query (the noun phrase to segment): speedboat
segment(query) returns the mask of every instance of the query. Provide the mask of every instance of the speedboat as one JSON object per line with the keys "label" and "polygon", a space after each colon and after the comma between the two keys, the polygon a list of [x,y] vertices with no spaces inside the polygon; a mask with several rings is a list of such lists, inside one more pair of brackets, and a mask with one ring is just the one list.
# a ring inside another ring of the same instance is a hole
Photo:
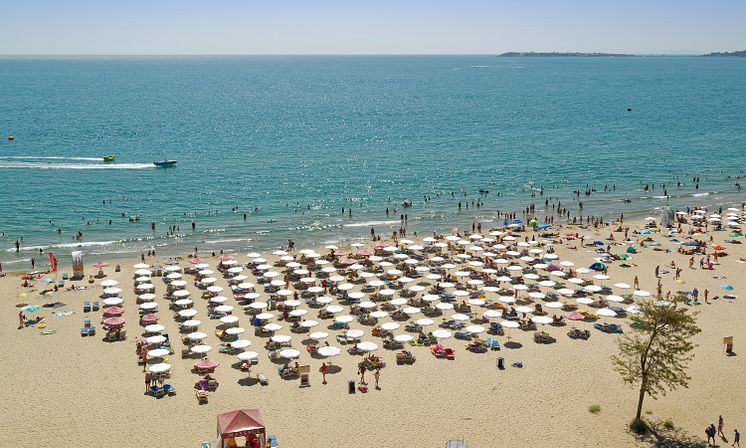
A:
{"label": "speedboat", "polygon": [[153,164],[158,167],[163,167],[172,166],[176,164],[178,160],[162,160],[158,161],[154,161]]}
{"label": "speedboat", "polygon": [[103,161],[106,162],[112,162],[115,160],[115,156],[113,155],[107,155],[103,156]]}

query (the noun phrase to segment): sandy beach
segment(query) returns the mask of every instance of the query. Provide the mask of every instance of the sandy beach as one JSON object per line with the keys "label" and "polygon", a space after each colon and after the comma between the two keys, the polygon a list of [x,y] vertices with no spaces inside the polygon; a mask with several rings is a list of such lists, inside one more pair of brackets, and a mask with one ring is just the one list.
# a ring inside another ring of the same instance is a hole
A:
{"label": "sandy beach", "polygon": [[[532,331],[505,329],[505,336],[495,336],[503,346],[501,350],[475,354],[464,349],[467,342],[452,338],[441,341],[455,350],[455,360],[436,359],[427,347],[406,347],[416,358],[414,365],[396,365],[396,351],[383,349],[381,338],[370,335],[373,327],[353,321],[349,326],[366,332],[362,339],[382,346],[374,353],[387,363],[380,376],[381,390],[374,390],[372,372],[365,376],[371,386],[368,393],[347,394],[347,381],[358,379],[357,365],[364,357],[350,354],[333,337],[344,332],[326,329],[334,320],[317,318],[319,308],[300,305],[320,325],[310,330],[329,332],[329,343],[344,350],[331,360],[341,371],[327,375],[328,384],[323,385],[319,368],[324,360],[311,357],[305,350],[306,334],[291,333],[285,320],[272,319],[284,327],[277,334],[292,335],[292,347],[302,352],[297,362],[310,365],[310,387],[300,388],[298,379],[282,380],[264,347],[267,337],[258,337],[218,268],[219,257],[205,256],[241,328],[260,358],[251,375],[261,373],[269,379],[267,387],[255,383],[236,367],[237,357],[218,352],[217,319],[208,319],[208,304],[189,273],[183,276],[211,351],[207,358],[221,362],[213,375],[221,383],[205,405],[197,404],[193,387],[201,377],[191,371],[195,358],[181,358],[182,342],[162,277],[152,277],[160,318],[175,353],[168,356],[176,395],[157,399],[144,393],[143,367],[137,364],[135,338],[143,338],[133,284],[135,260],[115,260],[123,269],[115,273],[113,263],[103,269],[107,280],[116,280],[121,288],[127,341],[103,343],[102,311],[83,313],[83,301],[102,301],[100,281],[65,282],[87,289],[39,294],[48,285],[38,280],[30,287],[22,287],[19,272],[0,278],[0,336],[5,343],[6,385],[0,437],[3,446],[29,447],[47,443],[56,446],[95,447],[110,444],[122,447],[162,446],[194,447],[215,437],[215,415],[237,408],[260,408],[270,433],[277,435],[282,447],[321,447],[369,444],[376,446],[441,447],[447,439],[465,438],[470,448],[506,446],[564,447],[589,446],[653,446],[655,439],[636,440],[626,427],[634,415],[637,392],[625,386],[609,361],[618,336],[597,331],[591,322],[569,322],[564,326],[543,326],[557,341],[551,344],[535,344]],[[708,242],[708,249],[721,243],[728,252],[715,263],[713,270],[700,269],[699,254],[692,270],[687,266],[690,257],[676,252],[681,246],[669,240],[691,241],[689,224],[682,225],[682,233],[668,236],[665,227],[646,235],[632,233],[643,230],[646,222],[624,222],[636,250],[623,268],[620,261],[608,263],[608,281],[593,280],[592,273],[579,277],[604,286],[622,282],[632,285],[637,275],[641,289],[656,293],[655,266],[671,270],[662,275],[662,292],[700,289],[699,304],[688,305],[699,311],[697,319],[702,331],[696,338],[689,389],[676,390],[658,400],[646,399],[646,419],[653,423],[671,420],[676,428],[659,433],[668,441],[704,441],[704,428],[723,414],[729,446],[734,428],[746,428],[746,402],[741,395],[741,375],[745,366],[744,355],[725,357],[722,337],[734,336],[736,354],[746,343],[746,311],[739,293],[745,287],[744,264],[737,260],[746,256],[745,246],[729,243],[729,231],[711,231],[693,236]],[[566,235],[575,233],[608,244],[607,237],[619,224],[598,227],[554,226],[561,242],[552,246],[560,261],[573,261],[576,268],[590,266],[600,254]],[[39,305],[57,300],[66,306],[26,313],[30,317],[43,316],[48,335],[33,327],[18,329],[18,304]],[[566,334],[573,325],[591,332],[589,341],[570,339]],[[80,330],[86,318],[99,328],[95,336],[81,337]],[[268,297],[256,276],[246,268],[247,281],[254,283],[262,301]],[[286,268],[276,265],[278,255],[261,254],[283,278]],[[628,332],[628,318],[599,318],[599,322],[618,323]],[[517,241],[503,241],[506,246],[540,234],[530,231],[516,234]],[[57,273],[40,276],[57,280],[72,267],[63,264]],[[363,248],[341,247],[337,250],[349,254],[374,247],[370,241]],[[235,258],[241,266],[252,261],[243,253]],[[496,369],[497,356],[505,358],[506,370]],[[145,264],[161,264],[165,258],[147,257]],[[680,279],[675,280],[671,262],[682,269]],[[53,317],[52,311],[72,311],[71,316]],[[614,232],[615,243],[624,242],[623,232]],[[486,293],[487,302],[497,302],[497,293]],[[622,253],[629,244],[619,244],[611,252]],[[177,260],[182,268],[190,266],[186,256]],[[549,315],[565,315],[567,311],[547,309]],[[703,290],[709,290],[710,304],[703,303]],[[589,413],[590,405],[600,405],[600,413]],[[648,238],[661,246],[638,244]],[[419,278],[403,288],[422,282],[438,283]],[[734,291],[723,291],[722,284],[732,284]],[[322,246],[315,249],[324,256],[330,252]],[[444,318],[434,317],[433,331]],[[404,320],[394,334],[404,334]],[[473,306],[475,317],[486,309]],[[508,339],[520,348],[505,348]],[[96,270],[86,263],[86,276]],[[470,260],[486,258],[477,252]],[[289,254],[299,257],[300,246]],[[737,295],[733,300],[723,298],[724,294]],[[510,263],[527,266],[516,258]],[[544,249],[545,239],[535,246]],[[523,368],[511,367],[519,360]],[[354,283],[357,292],[364,283]]]}

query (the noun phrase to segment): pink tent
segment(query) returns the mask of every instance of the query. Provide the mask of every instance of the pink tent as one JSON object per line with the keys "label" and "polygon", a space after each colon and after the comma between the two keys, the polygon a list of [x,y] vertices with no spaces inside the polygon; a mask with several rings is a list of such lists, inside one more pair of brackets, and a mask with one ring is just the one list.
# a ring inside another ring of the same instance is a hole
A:
{"label": "pink tent", "polygon": [[247,446],[252,447],[264,447],[266,443],[266,429],[261,414],[258,409],[243,409],[220,414],[217,417],[218,448],[224,448],[228,446],[227,440],[237,437],[245,437],[249,440],[255,440],[254,444],[249,443]]}

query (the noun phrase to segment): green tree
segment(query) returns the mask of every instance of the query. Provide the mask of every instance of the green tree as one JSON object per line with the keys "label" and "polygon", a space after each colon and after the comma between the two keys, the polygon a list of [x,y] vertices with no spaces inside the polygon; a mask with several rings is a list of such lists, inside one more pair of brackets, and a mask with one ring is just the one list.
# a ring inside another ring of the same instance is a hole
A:
{"label": "green tree", "polygon": [[700,332],[695,320],[696,313],[689,313],[687,309],[675,305],[670,307],[658,306],[651,300],[639,304],[641,314],[632,316],[632,332],[619,338],[617,342],[619,353],[611,357],[614,367],[621,375],[625,383],[633,387],[639,386],[639,396],[635,421],[641,418],[644,399],[647,394],[654,399],[678,387],[688,387],[689,377],[685,371],[693,356],[692,352],[695,346],[691,341],[692,337]]}

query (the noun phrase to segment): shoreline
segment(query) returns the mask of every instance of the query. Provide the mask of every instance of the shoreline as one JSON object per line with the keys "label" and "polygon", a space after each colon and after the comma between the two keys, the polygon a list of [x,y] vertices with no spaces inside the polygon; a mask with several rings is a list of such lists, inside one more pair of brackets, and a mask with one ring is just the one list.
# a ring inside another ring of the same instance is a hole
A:
{"label": "shoreline", "polygon": [[[200,252],[222,251],[229,254],[237,254],[248,251],[269,251],[285,248],[287,239],[292,239],[299,244],[317,244],[318,239],[313,232],[303,234],[296,231],[270,231],[254,230],[250,232],[240,232],[238,226],[234,225],[224,239],[217,236],[227,232],[228,227],[219,230],[214,237],[210,239],[211,229],[190,233],[182,233],[180,237],[157,237],[147,236],[105,241],[84,241],[22,247],[19,257],[5,258],[15,254],[12,248],[2,250],[6,255],[0,258],[4,272],[26,271],[33,256],[37,260],[37,266],[48,266],[48,252],[53,252],[59,262],[70,261],[70,251],[81,250],[88,261],[128,260],[150,249],[155,249],[159,255],[176,257],[192,251],[195,237],[201,238],[202,243],[196,243]],[[426,215],[415,215],[405,226],[409,232],[417,231],[419,235],[449,232],[456,228],[464,232],[469,225],[463,220],[482,223],[488,226],[496,224],[504,218],[498,215],[496,210],[484,207],[476,212],[453,213],[446,218],[457,218],[461,225],[455,227],[444,222],[446,215],[436,219]],[[369,240],[369,228],[376,228],[378,234],[383,227],[390,232],[399,228],[400,219],[391,219],[399,215],[393,215],[357,222],[339,223],[324,230],[328,233],[322,244],[348,244]],[[715,197],[718,192],[693,193],[682,196],[682,198],[698,199],[686,207],[702,207],[707,208],[746,204],[746,196],[735,190],[733,196],[740,196],[744,200],[736,204],[735,198]],[[631,212],[624,212],[625,221],[631,222],[638,221],[647,216],[659,217],[662,209],[669,206],[673,211],[685,209],[670,206],[670,201],[666,200],[665,204]],[[548,217],[558,218],[557,225],[576,226],[571,220],[547,213],[542,204],[533,215],[542,222]],[[86,249],[91,250],[96,247],[117,249],[119,245],[126,250],[99,253],[86,253]],[[601,215],[582,215],[602,218],[609,223],[620,215],[610,216],[615,212],[601,211]],[[126,249],[126,244],[139,244],[153,240],[155,244],[146,244],[136,248]],[[400,209],[417,213],[425,213],[426,208]],[[586,199],[590,204],[589,209],[597,208],[596,199]],[[518,211],[519,218],[527,222],[526,213]],[[359,234],[351,234],[352,229],[360,228]],[[180,241],[185,237],[191,237],[190,241]],[[36,253],[39,248],[44,250],[43,254]],[[485,197],[478,195],[477,200]],[[176,240],[175,244],[167,243]]]}

